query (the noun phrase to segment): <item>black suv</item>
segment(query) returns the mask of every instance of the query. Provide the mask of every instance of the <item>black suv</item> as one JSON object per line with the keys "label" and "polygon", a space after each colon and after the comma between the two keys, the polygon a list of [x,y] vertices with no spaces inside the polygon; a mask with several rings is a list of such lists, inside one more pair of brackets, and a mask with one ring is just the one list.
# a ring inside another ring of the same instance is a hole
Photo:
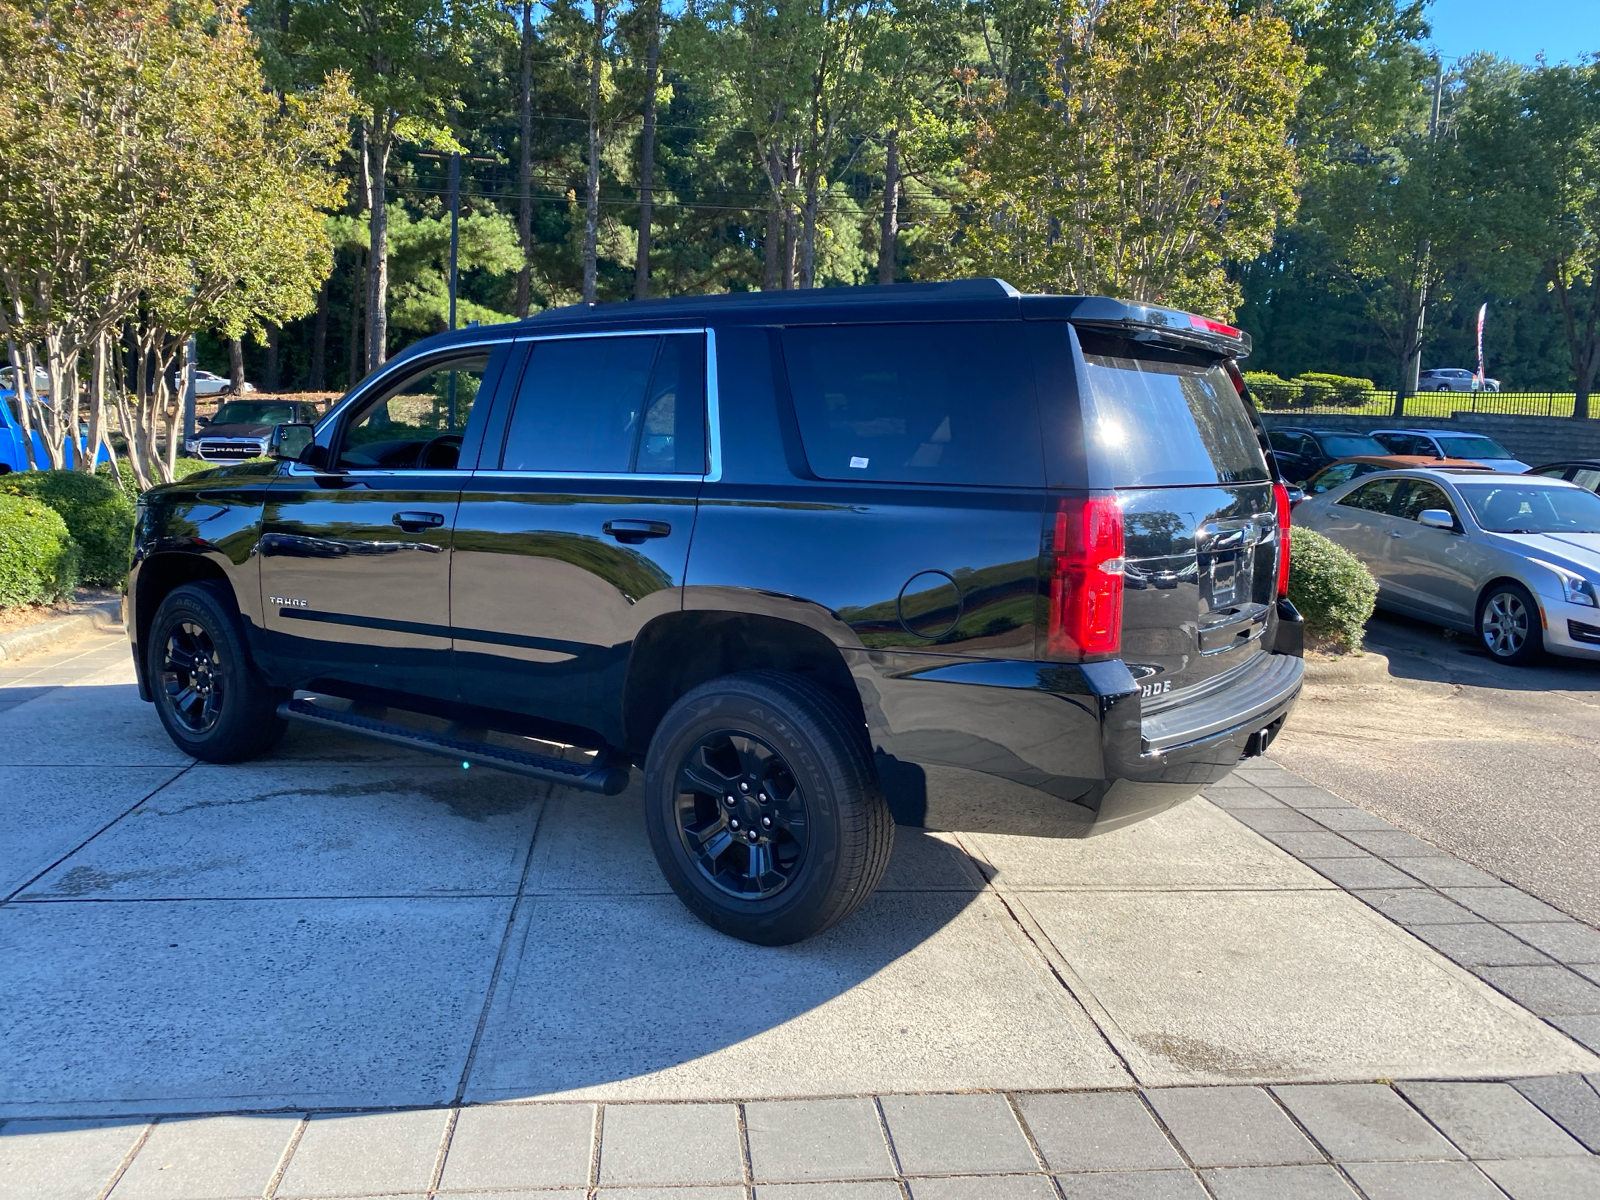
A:
{"label": "black suv", "polygon": [[1079,837],[1122,827],[1190,797],[1272,740],[1301,688],[1300,620],[1287,603],[1287,508],[1236,365],[1249,343],[1236,329],[1184,313],[1093,297],[1023,296],[999,280],[723,296],[554,310],[526,322],[440,334],[412,348],[351,391],[319,424],[276,428],[273,461],[221,467],[145,494],[126,602],[141,690],[182,750],[212,762],[261,754],[293,719],[609,795],[641,767],[649,838],[664,873],[688,907],[716,928],[757,943],[790,943],[840,922],[873,891],[889,858],[894,825]]}
{"label": "black suv", "polygon": [[1269,438],[1278,466],[1285,479],[1302,484],[1318,471],[1335,461],[1358,456],[1385,456],[1395,453],[1370,435],[1346,431],[1293,428],[1272,429]]}

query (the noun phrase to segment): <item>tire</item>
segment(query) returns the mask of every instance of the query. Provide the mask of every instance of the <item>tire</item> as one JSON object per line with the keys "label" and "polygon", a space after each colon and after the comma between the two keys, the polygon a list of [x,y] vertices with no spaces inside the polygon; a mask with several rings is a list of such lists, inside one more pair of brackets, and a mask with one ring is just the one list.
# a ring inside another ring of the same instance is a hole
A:
{"label": "tire", "polygon": [[1539,660],[1543,653],[1542,622],[1541,611],[1528,590],[1519,584],[1510,581],[1493,584],[1485,593],[1478,606],[1477,627],[1480,642],[1495,661],[1515,665],[1528,665]]}
{"label": "tire", "polygon": [[275,710],[286,693],[265,686],[248,658],[226,585],[203,582],[179,586],[163,599],[152,622],[145,649],[147,673],[159,717],[174,743],[187,754],[211,763],[233,763],[253,758],[272,747],[286,726]]}
{"label": "tire", "polygon": [[783,945],[800,941],[844,921],[876,889],[889,860],[895,830],[860,725],[832,695],[800,677],[767,671],[725,676],[693,689],[670,708],[655,732],[647,755],[644,784],[646,823],[652,849],[669,884],[695,916],[722,933],[756,944]]}

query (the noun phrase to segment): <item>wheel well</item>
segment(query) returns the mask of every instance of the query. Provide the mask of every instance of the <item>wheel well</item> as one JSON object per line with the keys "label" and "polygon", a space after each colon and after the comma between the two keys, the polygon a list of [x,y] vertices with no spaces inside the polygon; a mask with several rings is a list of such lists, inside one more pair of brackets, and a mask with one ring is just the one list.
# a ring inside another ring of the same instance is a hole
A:
{"label": "wheel well", "polygon": [[1544,620],[1544,613],[1542,604],[1537,595],[1536,590],[1521,580],[1511,576],[1500,576],[1489,581],[1479,590],[1475,602],[1474,612],[1475,620],[1481,612],[1485,600],[1490,592],[1498,585],[1508,583],[1514,584],[1521,588],[1533,597],[1535,605],[1539,610],[1542,624]]}
{"label": "wheel well", "polygon": [[[138,645],[144,646],[154,614],[162,601],[171,591],[184,584],[206,580],[213,580],[228,584],[227,576],[219,566],[202,555],[190,553],[167,553],[153,556],[140,565],[137,578],[136,604],[137,626],[135,633]],[[238,609],[230,585],[225,588],[230,602]]]}
{"label": "wheel well", "polygon": [[834,694],[865,725],[865,717],[858,691],[840,652],[822,633],[803,625],[773,617],[727,612],[684,612],[659,618],[644,629],[633,645],[624,693],[625,749],[642,760],[654,731],[671,705],[687,692],[710,679],[742,671],[773,670],[804,676]]}

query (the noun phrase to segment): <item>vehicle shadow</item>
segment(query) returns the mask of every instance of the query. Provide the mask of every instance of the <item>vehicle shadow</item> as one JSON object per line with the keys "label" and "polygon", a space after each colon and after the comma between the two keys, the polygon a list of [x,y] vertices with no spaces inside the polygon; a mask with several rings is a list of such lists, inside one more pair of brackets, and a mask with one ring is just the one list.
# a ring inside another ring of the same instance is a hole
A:
{"label": "vehicle shadow", "polygon": [[0,811],[27,803],[34,833],[9,871],[24,887],[0,909],[0,960],[7,963],[7,1002],[0,1010],[0,1118],[442,1104],[454,1100],[565,1094],[689,1095],[828,1094],[874,1086],[966,1087],[1006,1074],[1070,1076],[1080,1060],[1102,1075],[1099,1058],[985,912],[980,871],[953,844],[903,828],[884,884],[856,915],[831,932],[792,947],[752,947],[702,926],[667,888],[647,848],[637,787],[616,798],[591,796],[317,732],[293,730],[267,759],[229,767],[175,762],[153,713],[128,686],[60,688],[0,714],[0,779],[44,776],[26,795],[6,785]]}
{"label": "vehicle shadow", "polygon": [[1473,636],[1445,630],[1428,622],[1385,611],[1374,615],[1367,624],[1364,647],[1388,656],[1391,676],[1429,682],[1459,683],[1517,691],[1567,691],[1600,693],[1600,662],[1550,655],[1530,666],[1512,666],[1495,661]]}

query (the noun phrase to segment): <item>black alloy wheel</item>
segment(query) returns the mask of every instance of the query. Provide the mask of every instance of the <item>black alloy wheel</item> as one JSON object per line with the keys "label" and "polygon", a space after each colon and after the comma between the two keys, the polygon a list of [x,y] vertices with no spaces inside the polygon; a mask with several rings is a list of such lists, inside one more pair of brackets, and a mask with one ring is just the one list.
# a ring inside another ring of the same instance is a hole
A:
{"label": "black alloy wheel", "polygon": [[1478,627],[1481,642],[1495,660],[1515,665],[1526,665],[1538,660],[1543,650],[1541,611],[1531,594],[1518,583],[1504,582],[1492,586],[1485,594],[1479,606]]}
{"label": "black alloy wheel", "polygon": [[208,581],[178,586],[162,600],[149,627],[144,647],[146,674],[159,717],[175,745],[189,755],[212,763],[230,763],[252,758],[269,748],[281,735],[285,724],[275,710],[287,693],[267,686],[249,660],[228,584]]}
{"label": "black alloy wheel", "polygon": [[763,899],[777,894],[795,878],[801,867],[809,838],[806,798],[785,761],[771,746],[751,733],[730,730],[711,733],[689,749],[678,771],[675,811],[678,836],[701,874],[716,887],[739,899]]}
{"label": "black alloy wheel", "polygon": [[159,686],[164,690],[167,705],[175,721],[188,733],[201,736],[213,729],[221,715],[226,683],[220,655],[215,643],[204,627],[194,621],[184,620],[173,626],[166,638]]}
{"label": "black alloy wheel", "polygon": [[668,710],[653,734],[645,765],[644,792],[646,824],[653,852],[669,884],[695,916],[724,933],[759,945],[787,945],[826,930],[849,917],[877,888],[893,846],[893,821],[877,780],[860,714],[850,714],[841,699],[804,677],[761,671],[722,676],[689,691]]}

